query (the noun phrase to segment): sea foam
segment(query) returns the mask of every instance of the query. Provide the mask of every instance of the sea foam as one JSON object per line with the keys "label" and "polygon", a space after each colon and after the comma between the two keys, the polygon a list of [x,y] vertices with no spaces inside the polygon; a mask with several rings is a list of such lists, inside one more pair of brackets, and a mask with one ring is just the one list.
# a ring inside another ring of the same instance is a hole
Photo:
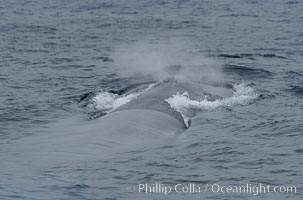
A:
{"label": "sea foam", "polygon": [[[164,100],[170,105],[170,107],[181,114],[187,127],[189,127],[189,123],[192,117],[196,115],[197,112],[204,111],[209,111],[222,108],[230,108],[236,105],[247,105],[251,103],[259,97],[259,94],[255,92],[254,88],[248,83],[242,82],[242,83],[233,85],[234,92],[232,96],[220,99],[213,100],[209,100],[208,96],[206,96],[202,99],[195,100],[190,98],[188,92],[179,93],[179,92]],[[140,95],[146,92],[152,88],[156,84],[151,84],[146,88],[142,90],[133,92],[128,94],[119,95],[111,92],[102,91],[92,98],[93,106],[95,110],[101,111],[107,114],[113,111],[119,107],[135,99]]]}
{"label": "sea foam", "polygon": [[105,91],[102,91],[92,98],[93,106],[96,110],[102,111],[106,113],[109,113],[113,111],[119,107],[131,101],[136,98],[140,95],[144,93],[150,89],[155,85],[153,83],[146,88],[142,90],[127,94],[120,95]]}
{"label": "sea foam", "polygon": [[196,114],[193,114],[199,111],[205,110],[207,111],[216,109],[221,108],[229,108],[235,105],[247,105],[251,103],[260,96],[256,93],[253,87],[249,86],[249,83],[242,82],[242,83],[233,85],[234,91],[233,95],[229,97],[213,100],[215,101],[208,100],[207,96],[204,97],[204,99],[196,100],[190,99],[188,92],[178,93],[169,98],[164,100],[171,106],[169,107],[179,112],[182,116],[186,125],[189,126],[190,118]]}

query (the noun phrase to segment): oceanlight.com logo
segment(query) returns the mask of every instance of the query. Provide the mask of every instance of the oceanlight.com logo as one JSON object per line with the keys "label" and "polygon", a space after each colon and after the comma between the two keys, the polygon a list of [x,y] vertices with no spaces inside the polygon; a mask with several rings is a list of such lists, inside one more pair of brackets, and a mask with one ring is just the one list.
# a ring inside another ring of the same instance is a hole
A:
{"label": "oceanlight.com logo", "polygon": [[249,194],[256,195],[268,193],[297,193],[297,187],[292,185],[266,185],[261,183],[259,184],[253,184],[249,183],[242,185],[222,185],[217,183],[211,184],[195,184],[197,183],[183,184],[179,183],[175,184],[151,183],[141,183],[139,184],[131,186],[126,189],[130,192],[133,192],[151,194],[160,194],[167,195],[173,193],[188,194],[211,193],[220,193]]}

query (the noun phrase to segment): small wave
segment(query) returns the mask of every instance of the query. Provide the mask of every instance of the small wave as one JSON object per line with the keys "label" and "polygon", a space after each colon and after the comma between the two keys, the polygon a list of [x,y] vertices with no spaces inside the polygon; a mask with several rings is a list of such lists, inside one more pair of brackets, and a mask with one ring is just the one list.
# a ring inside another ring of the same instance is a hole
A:
{"label": "small wave", "polygon": [[224,73],[228,75],[232,75],[237,74],[238,76],[242,76],[254,78],[259,78],[270,77],[272,74],[273,73],[264,69],[258,68],[254,68],[246,67],[241,65],[227,64],[228,65],[224,65],[223,70]]}
{"label": "small wave", "polygon": [[120,95],[115,93],[104,91],[102,91],[92,98],[92,105],[94,108],[95,109],[101,112],[106,114],[111,112],[121,106],[127,103],[136,98],[143,93],[144,93],[150,89],[155,85],[153,83],[146,88],[142,90],[127,94]]}
{"label": "small wave", "polygon": [[115,61],[111,58],[107,56],[101,56],[97,57],[94,57],[94,59],[98,60],[102,60],[104,62],[111,62]]}
{"label": "small wave", "polygon": [[294,85],[290,85],[288,89],[285,90],[288,92],[290,92],[297,96],[302,97],[303,95],[303,88],[302,86]]}
{"label": "small wave", "polygon": [[258,57],[268,58],[272,58],[287,59],[287,57],[281,55],[273,54],[264,53],[266,54],[257,53],[253,54],[254,53],[248,53],[232,54],[226,54],[222,53],[224,54],[219,54],[218,57],[229,58],[246,58],[254,60]]}
{"label": "small wave", "polygon": [[287,77],[292,78],[296,78],[296,79],[303,76],[303,72],[293,71],[292,70],[287,72],[286,73]]}
{"label": "small wave", "polygon": [[182,116],[187,127],[189,127],[190,119],[195,115],[197,111],[206,110],[206,111],[213,110],[219,108],[229,108],[234,105],[247,105],[251,103],[261,95],[256,93],[254,89],[251,87],[249,83],[242,82],[241,84],[237,84],[233,85],[235,91],[231,97],[221,99],[217,99],[214,101],[209,100],[207,96],[201,100],[194,100],[190,99],[189,95],[186,91],[182,94],[178,93],[169,98],[164,100],[170,105],[170,107],[179,112]]}

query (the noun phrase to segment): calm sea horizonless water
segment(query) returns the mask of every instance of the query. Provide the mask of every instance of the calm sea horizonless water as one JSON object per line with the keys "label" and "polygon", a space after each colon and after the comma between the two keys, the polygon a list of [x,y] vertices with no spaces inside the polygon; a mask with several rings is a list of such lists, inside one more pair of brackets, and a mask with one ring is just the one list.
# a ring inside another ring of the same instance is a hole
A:
{"label": "calm sea horizonless water", "polygon": [[[0,0],[0,199],[90,199],[287,199],[302,199],[303,180],[303,147],[302,143],[303,125],[303,28],[303,2],[299,0],[271,0],[267,1],[247,0],[199,0],[177,1],[135,0],[131,1],[63,0]],[[137,97],[138,90],[165,78],[161,66],[167,64],[182,66],[194,75],[202,72],[200,76],[186,76],[186,78],[205,83],[217,82],[227,89],[234,85],[236,95],[215,101],[193,99],[181,94],[170,100],[184,100],[181,107],[193,115],[190,128],[173,139],[155,144],[151,143],[146,147],[138,147],[134,150],[110,154],[105,153],[85,155],[79,159],[65,157],[56,151],[56,146],[47,149],[48,141],[40,138],[49,137],[55,143],[61,140],[61,135],[65,135],[89,124],[96,124],[108,110]],[[210,191],[194,194],[173,192],[168,195],[127,191],[129,187],[138,186],[139,183],[174,185],[179,183],[185,185],[192,183],[203,186],[214,184],[227,185],[261,184],[275,186],[297,186],[297,193],[269,193],[254,195],[250,193],[243,194],[214,192]],[[35,153],[27,153],[36,148]]]}

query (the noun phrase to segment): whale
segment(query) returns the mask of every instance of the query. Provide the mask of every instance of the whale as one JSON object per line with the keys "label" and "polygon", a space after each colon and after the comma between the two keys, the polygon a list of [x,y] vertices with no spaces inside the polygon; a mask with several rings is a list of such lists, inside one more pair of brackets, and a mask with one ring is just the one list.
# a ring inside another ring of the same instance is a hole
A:
{"label": "whale", "polygon": [[173,108],[170,105],[166,100],[174,94],[187,92],[192,99],[201,99],[207,96],[209,101],[213,101],[217,99],[221,99],[232,94],[232,89],[224,87],[219,87],[216,85],[198,84],[190,81],[186,81],[170,78],[156,84],[150,89],[131,101],[119,107],[110,113],[98,119],[96,126],[102,128],[102,135],[108,137],[119,137],[125,139],[122,141],[131,140],[133,137],[140,138],[140,142],[149,141],[155,138],[171,137],[175,137],[186,131],[190,125],[190,121],[188,124],[181,114]]}
{"label": "whale", "polygon": [[[212,101],[232,94],[232,90],[230,88],[204,84],[198,84],[188,81],[183,81],[172,79],[167,79],[156,84],[150,89],[131,101],[119,107],[106,115],[94,120],[85,120],[76,116],[59,122],[50,129],[47,134],[36,135],[33,140],[30,136],[16,142],[19,149],[11,149],[11,151],[16,151],[16,154],[23,154],[23,158],[30,158],[42,165],[56,165],[73,162],[80,160],[99,159],[109,157],[113,154],[135,150],[155,147],[159,144],[167,143],[178,138],[179,135],[185,134],[190,127],[186,125],[182,116],[179,112],[174,109],[164,100],[179,92],[188,92],[191,98],[196,99],[203,98],[206,94]],[[9,157],[10,162],[21,162],[11,157]]]}
{"label": "whale", "polygon": [[[42,195],[47,191],[54,192],[53,188],[57,188],[57,192],[65,192],[67,188],[76,186],[76,190],[81,190],[83,185],[87,184],[97,188],[102,184],[114,184],[118,183],[122,185],[127,182],[132,184],[130,176],[123,177],[124,173],[124,165],[130,165],[125,170],[133,169],[132,174],[136,172],[138,166],[142,166],[142,177],[147,176],[150,172],[145,173],[147,164],[153,166],[153,159],[164,154],[169,154],[174,150],[181,150],[188,144],[186,140],[194,134],[203,134],[204,130],[200,130],[201,123],[209,121],[200,119],[211,117],[208,112],[199,112],[199,116],[192,118],[192,122],[188,124],[181,113],[165,100],[179,93],[187,92],[190,99],[199,101],[206,96],[208,101],[215,101],[231,96],[234,101],[233,87],[222,84],[197,82],[186,80],[180,80],[171,78],[156,83],[130,101],[116,108],[100,118],[89,119],[82,114],[70,112],[66,119],[62,118],[44,129],[38,134],[35,134],[1,145],[0,149],[1,165],[0,173],[7,186],[15,185],[18,190],[27,196],[32,197],[32,188],[37,188],[42,191],[36,195]],[[126,91],[132,95],[137,89]],[[14,194],[15,190],[8,190],[8,194]],[[178,145],[183,148],[177,148],[167,149]],[[160,170],[167,166],[159,164]],[[100,188],[101,194],[106,190]],[[175,154],[179,155],[189,155],[187,154]],[[168,170],[172,169],[168,166]]]}
{"label": "whale", "polygon": [[[123,170],[123,165],[131,165],[141,161],[143,167],[156,157],[169,152],[164,149],[183,143],[184,137],[191,135],[191,129],[195,130],[195,120],[188,127],[180,113],[172,108],[166,99],[177,93],[187,92],[193,100],[202,98],[206,95],[213,100],[225,97],[222,95],[230,95],[231,89],[224,87],[193,83],[171,79],[157,83],[151,88],[124,105],[97,119],[84,119],[83,115],[71,115],[52,124],[40,133],[22,138],[10,143],[1,145],[0,151],[1,163],[1,173],[6,185],[16,185],[24,195],[32,196],[33,187],[41,189],[41,195],[50,190],[54,187],[64,192],[66,187],[74,186],[79,182],[85,184],[87,180],[93,184],[121,181],[113,177],[117,170]],[[103,177],[99,180],[90,177]],[[99,174],[105,172],[104,176]],[[106,175],[110,171],[109,175]]]}

